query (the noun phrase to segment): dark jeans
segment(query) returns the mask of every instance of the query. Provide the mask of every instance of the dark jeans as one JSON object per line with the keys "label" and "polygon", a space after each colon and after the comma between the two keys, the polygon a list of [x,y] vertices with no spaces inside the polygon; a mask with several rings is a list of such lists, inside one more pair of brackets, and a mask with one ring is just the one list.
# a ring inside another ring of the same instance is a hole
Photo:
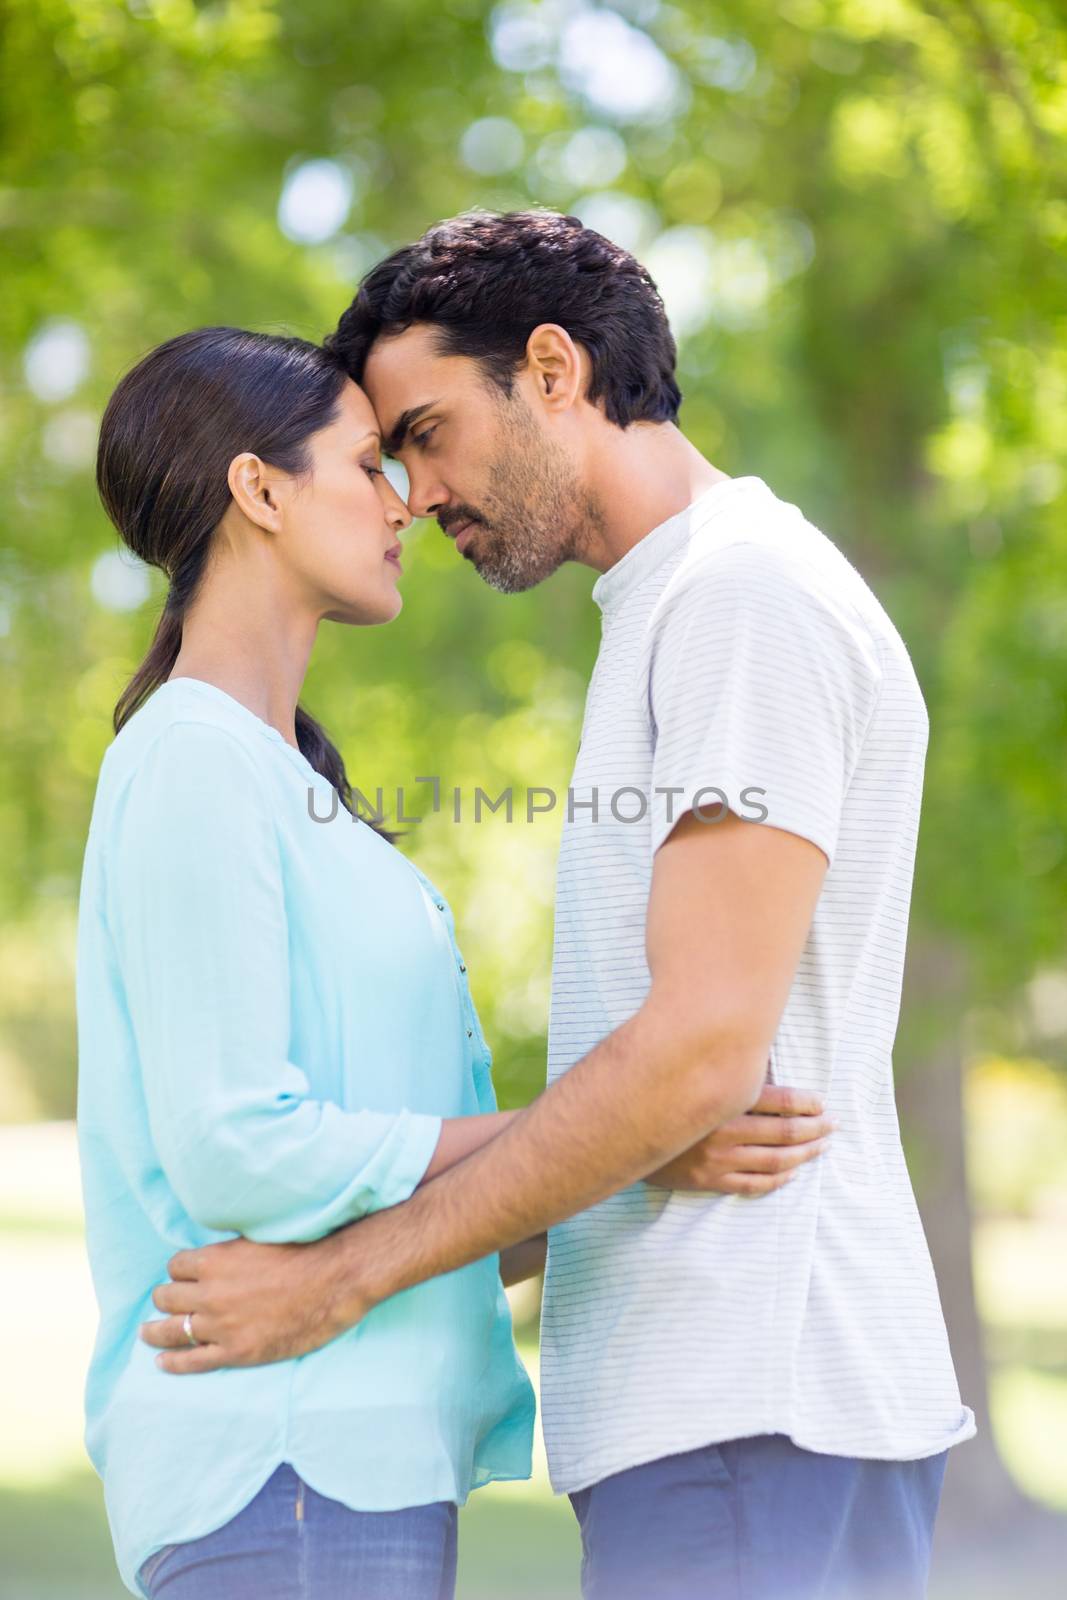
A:
{"label": "dark jeans", "polygon": [[453,1600],[457,1551],[457,1506],[447,1502],[385,1512],[358,1512],[305,1486],[293,1467],[283,1463],[252,1500],[224,1526],[202,1538],[165,1547],[145,1561],[138,1578],[152,1600],[345,1600]]}
{"label": "dark jeans", "polygon": [[581,1527],[583,1600],[924,1600],[932,1537],[947,1454],[903,1462],[865,1460],[805,1452],[782,1435],[764,1435],[703,1447],[624,1471],[570,1496]]}

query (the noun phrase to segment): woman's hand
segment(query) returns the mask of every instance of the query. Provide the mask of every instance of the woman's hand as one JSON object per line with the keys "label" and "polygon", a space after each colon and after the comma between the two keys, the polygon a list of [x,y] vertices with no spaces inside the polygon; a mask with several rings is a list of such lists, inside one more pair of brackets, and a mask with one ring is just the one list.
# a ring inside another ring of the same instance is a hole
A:
{"label": "woman's hand", "polygon": [[767,1084],[758,1100],[748,1113],[724,1124],[645,1179],[646,1183],[670,1189],[750,1196],[765,1195],[791,1181],[800,1166],[822,1154],[836,1125],[824,1113],[822,1103],[813,1093]]}

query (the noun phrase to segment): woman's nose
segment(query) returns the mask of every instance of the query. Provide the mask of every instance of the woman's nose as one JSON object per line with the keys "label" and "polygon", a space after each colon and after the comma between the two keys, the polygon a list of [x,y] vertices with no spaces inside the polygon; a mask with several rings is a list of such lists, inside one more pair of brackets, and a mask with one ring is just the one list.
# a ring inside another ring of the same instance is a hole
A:
{"label": "woman's nose", "polygon": [[395,489],[389,484],[386,500],[386,516],[389,526],[397,532],[410,526],[413,520],[412,514],[403,500]]}

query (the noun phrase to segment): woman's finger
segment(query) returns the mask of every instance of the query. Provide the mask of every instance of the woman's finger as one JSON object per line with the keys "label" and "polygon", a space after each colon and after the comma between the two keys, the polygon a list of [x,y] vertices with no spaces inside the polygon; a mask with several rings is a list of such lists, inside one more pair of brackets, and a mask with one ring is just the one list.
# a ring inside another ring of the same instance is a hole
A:
{"label": "woman's finger", "polygon": [[801,1165],[820,1156],[828,1146],[829,1139],[813,1142],[807,1142],[792,1146],[738,1146],[725,1157],[730,1172],[769,1175],[791,1172]]}
{"label": "woman's finger", "polygon": [[786,1146],[807,1143],[827,1137],[833,1132],[835,1125],[828,1115],[788,1117],[763,1116],[750,1113],[731,1124],[731,1145],[747,1145]]}
{"label": "woman's finger", "polygon": [[765,1084],[759,1098],[750,1110],[754,1113],[788,1117],[818,1115],[823,1111],[823,1101],[821,1097],[811,1092],[783,1085]]}
{"label": "woman's finger", "polygon": [[755,1197],[764,1195],[784,1186],[793,1180],[795,1174],[791,1172],[780,1174],[768,1174],[733,1172],[725,1176],[717,1186],[717,1192],[745,1197]]}

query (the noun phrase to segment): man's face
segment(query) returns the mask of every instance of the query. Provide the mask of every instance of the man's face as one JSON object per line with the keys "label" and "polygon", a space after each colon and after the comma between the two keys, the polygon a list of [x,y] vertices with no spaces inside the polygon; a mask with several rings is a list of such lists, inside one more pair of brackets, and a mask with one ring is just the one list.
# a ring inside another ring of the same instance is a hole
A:
{"label": "man's face", "polygon": [[487,583],[503,592],[519,592],[540,583],[566,561],[579,558],[597,507],[582,485],[572,459],[541,416],[535,382],[520,368],[510,395],[504,393],[475,358],[439,354],[435,329],[419,324],[375,342],[364,369],[363,385],[379,419],[385,452],[402,461],[410,482],[409,508],[415,516],[433,516]]}

